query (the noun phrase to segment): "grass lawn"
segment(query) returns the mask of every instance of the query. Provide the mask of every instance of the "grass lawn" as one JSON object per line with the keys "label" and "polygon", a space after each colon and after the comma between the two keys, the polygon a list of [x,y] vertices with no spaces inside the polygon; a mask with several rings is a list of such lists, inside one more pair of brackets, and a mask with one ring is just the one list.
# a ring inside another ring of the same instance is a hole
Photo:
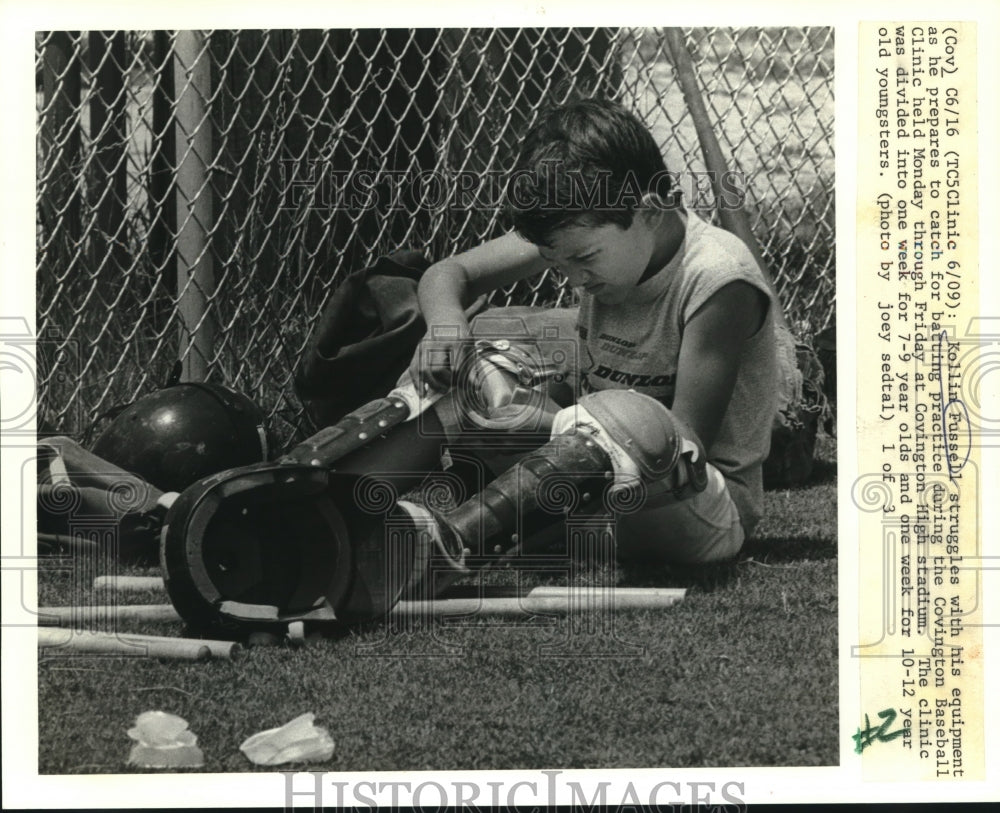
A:
{"label": "grass lawn", "polygon": [[[303,648],[253,648],[235,662],[190,663],[94,656],[48,657],[39,664],[39,771],[44,774],[132,772],[125,764],[132,742],[125,733],[140,712],[158,708],[187,718],[205,754],[205,772],[257,771],[238,749],[244,738],[312,710],[337,744],[331,761],[313,767],[330,771],[832,765],[838,762],[836,474],[834,441],[820,437],[817,469],[808,487],[766,493],[766,519],[735,562],[693,570],[620,567],[606,578],[622,586],[686,586],[687,598],[666,610],[622,612],[613,616],[528,619],[519,625],[487,619],[393,629],[379,624]],[[39,604],[68,604],[73,594],[71,573],[51,569],[41,572]],[[555,581],[550,575],[507,569],[490,574],[490,582],[531,584]],[[162,603],[162,593],[128,596],[133,603]],[[176,635],[181,629],[160,626],[129,630]]]}

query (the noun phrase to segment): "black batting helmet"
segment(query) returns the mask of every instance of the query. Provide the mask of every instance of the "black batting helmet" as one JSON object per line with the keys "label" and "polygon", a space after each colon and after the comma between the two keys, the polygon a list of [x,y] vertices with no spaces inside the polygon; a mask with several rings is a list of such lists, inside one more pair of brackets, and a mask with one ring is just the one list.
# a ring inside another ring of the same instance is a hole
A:
{"label": "black batting helmet", "polygon": [[122,411],[97,438],[92,450],[96,455],[142,478],[163,491],[182,491],[201,477],[228,469],[268,460],[268,445],[264,414],[254,402],[244,395],[221,385],[205,383],[180,383],[142,397]]}

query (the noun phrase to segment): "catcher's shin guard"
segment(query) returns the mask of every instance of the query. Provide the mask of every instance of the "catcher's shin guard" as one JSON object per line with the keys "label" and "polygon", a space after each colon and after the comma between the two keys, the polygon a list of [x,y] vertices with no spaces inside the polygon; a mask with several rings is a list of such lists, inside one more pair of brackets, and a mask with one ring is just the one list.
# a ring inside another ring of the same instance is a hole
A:
{"label": "catcher's shin guard", "polygon": [[593,439],[580,434],[557,436],[541,447],[530,452],[515,465],[490,483],[481,492],[450,511],[437,511],[409,503],[400,503],[431,538],[429,567],[435,572],[435,589],[448,580],[448,574],[459,575],[468,571],[467,561],[502,557],[518,546],[521,539],[543,530],[563,517],[574,499],[567,490],[576,488],[582,501],[594,498],[604,490],[612,476],[611,462],[607,454]]}
{"label": "catcher's shin guard", "polygon": [[553,433],[581,434],[594,440],[610,457],[615,473],[616,487],[628,487],[656,481],[666,486],[668,493],[679,502],[701,492],[707,487],[707,458],[704,448],[694,432],[668,409],[652,397],[629,390],[604,390],[583,396],[576,405],[563,410],[555,417]]}
{"label": "catcher's shin guard", "polygon": [[329,468],[346,455],[369,444],[375,438],[412,417],[413,410],[404,398],[391,394],[390,396],[370,402],[344,417],[335,424],[321,430],[292,449],[282,457],[280,462],[291,462]]}

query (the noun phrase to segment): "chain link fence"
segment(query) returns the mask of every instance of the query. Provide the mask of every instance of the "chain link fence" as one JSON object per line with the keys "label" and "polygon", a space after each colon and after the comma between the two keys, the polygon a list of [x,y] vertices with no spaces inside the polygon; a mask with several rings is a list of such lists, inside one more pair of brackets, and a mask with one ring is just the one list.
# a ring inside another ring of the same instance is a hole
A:
{"label": "chain link fence", "polygon": [[[579,95],[614,97],[641,115],[657,138],[690,206],[712,217],[714,204],[695,133],[660,29],[537,29],[421,30],[351,30],[54,32],[37,34],[37,278],[39,431],[84,434],[101,414],[167,382],[181,359],[184,377],[228,383],[268,410],[278,437],[288,442],[309,431],[292,387],[293,373],[314,322],[338,282],[382,253],[410,245],[437,259],[503,232],[490,184],[500,180],[518,141],[540,107]],[[795,332],[811,337],[834,321],[833,30],[828,28],[710,29],[683,31],[716,132],[731,169],[742,174],[751,224]],[[497,294],[497,302],[565,303],[572,294],[553,273]],[[483,181],[476,189],[462,187],[470,177]]]}

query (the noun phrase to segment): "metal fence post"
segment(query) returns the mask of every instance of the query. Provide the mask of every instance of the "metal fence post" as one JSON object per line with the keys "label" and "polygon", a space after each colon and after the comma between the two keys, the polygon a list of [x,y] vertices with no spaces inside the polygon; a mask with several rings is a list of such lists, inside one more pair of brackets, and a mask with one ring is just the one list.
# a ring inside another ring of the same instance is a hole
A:
{"label": "metal fence post", "polygon": [[77,178],[79,170],[81,143],[81,131],[78,111],[81,93],[81,68],[78,48],[79,32],[56,31],[50,34],[42,46],[42,79],[44,103],[40,134],[43,154],[38,170],[44,191],[39,196],[39,216],[49,248],[44,254],[48,260],[46,269],[70,267],[81,240],[81,200]]}
{"label": "metal fence post", "polygon": [[188,381],[205,381],[212,360],[215,341],[215,326],[210,301],[214,293],[214,268],[209,236],[213,228],[212,192],[208,169],[212,156],[212,137],[208,106],[211,93],[211,67],[203,32],[182,31],[177,34],[174,61],[174,86],[177,97],[176,111],[177,223],[177,291],[180,320],[180,356],[183,364],[182,379]]}
{"label": "metal fence post", "polygon": [[173,54],[174,34],[161,30],[153,33],[153,62],[154,80],[151,107],[152,126],[150,135],[153,147],[150,159],[149,204],[150,230],[148,240],[149,250],[158,275],[168,290],[173,288],[168,275],[175,269],[176,208],[173,196],[175,189],[176,127],[173,104],[175,98]]}
{"label": "metal fence post", "polygon": [[128,64],[125,31],[101,32],[92,30],[89,34],[88,59],[91,73],[95,79],[95,91],[90,97],[90,131],[96,157],[91,167],[92,207],[97,213],[96,227],[91,233],[91,267],[110,288],[117,287],[130,262],[127,229],[127,161],[128,139],[127,134],[126,87]]}
{"label": "metal fence post", "polygon": [[[721,183],[723,175],[730,169],[723,154],[699,87],[697,75],[686,45],[683,31],[679,28],[667,28],[664,33],[687,107],[695,127],[697,136],[710,177],[714,197],[719,208],[719,220],[725,229],[739,237],[749,248],[776,298],[778,294],[771,272],[764,260],[742,203],[735,207],[719,205],[725,199]],[[778,317],[784,321],[779,308]]]}

